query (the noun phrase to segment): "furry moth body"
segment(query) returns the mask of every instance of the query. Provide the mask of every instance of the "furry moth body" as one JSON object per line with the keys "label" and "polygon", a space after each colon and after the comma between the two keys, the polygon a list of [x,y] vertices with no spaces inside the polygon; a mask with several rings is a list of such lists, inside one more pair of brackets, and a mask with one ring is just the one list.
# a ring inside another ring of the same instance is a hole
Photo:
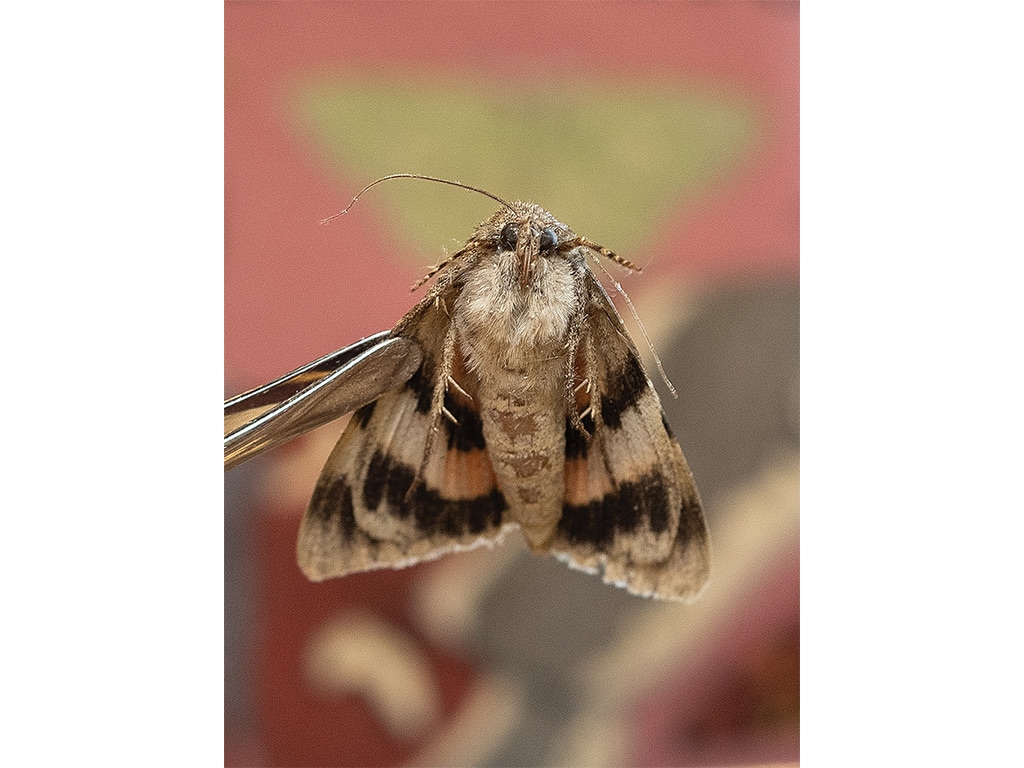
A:
{"label": "furry moth body", "polygon": [[377,568],[399,567],[496,541],[512,528],[519,528],[533,552],[549,553],[637,594],[679,600],[694,600],[708,579],[710,547],[698,492],[681,449],[668,426],[658,398],[618,312],[585,261],[589,252],[604,255],[630,268],[632,264],[577,234],[533,203],[510,202],[477,228],[465,246],[432,272],[439,276],[427,294],[394,328],[393,335],[417,341],[424,360],[409,382],[356,411],[323,469],[299,531],[298,560],[306,576],[316,581]]}

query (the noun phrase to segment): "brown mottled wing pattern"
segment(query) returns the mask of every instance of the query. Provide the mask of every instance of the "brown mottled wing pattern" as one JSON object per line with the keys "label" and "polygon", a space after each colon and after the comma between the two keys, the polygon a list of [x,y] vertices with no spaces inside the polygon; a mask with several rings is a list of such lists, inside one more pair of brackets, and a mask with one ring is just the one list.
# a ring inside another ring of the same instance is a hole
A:
{"label": "brown mottled wing pattern", "polygon": [[603,570],[604,581],[624,586],[633,593],[688,601],[696,598],[708,579],[710,555],[707,532],[697,488],[681,449],[668,426],[658,398],[621,319],[600,283],[586,270],[587,302],[579,375],[590,382],[589,411],[582,422],[593,437],[588,438],[569,422],[566,430],[565,506],[551,550],[576,567],[591,571]]}
{"label": "brown mottled wing pattern", "polygon": [[[316,581],[365,570],[403,566],[494,541],[502,536],[505,500],[496,487],[494,473],[485,449],[480,418],[473,400],[452,387],[437,393],[434,385],[447,379],[438,372],[458,369],[457,352],[446,352],[451,324],[446,307],[450,307],[451,291],[432,291],[402,321],[395,331],[418,342],[424,355],[420,368],[405,385],[355,412],[320,475],[300,529],[298,544],[298,564],[309,578]],[[440,410],[441,403],[451,418]]]}

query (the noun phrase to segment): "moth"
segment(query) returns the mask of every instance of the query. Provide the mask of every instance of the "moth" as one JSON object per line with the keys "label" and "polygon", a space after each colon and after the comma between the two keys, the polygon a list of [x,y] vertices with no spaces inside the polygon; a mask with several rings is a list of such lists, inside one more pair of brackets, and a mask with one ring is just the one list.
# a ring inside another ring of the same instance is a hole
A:
{"label": "moth", "polygon": [[314,582],[370,569],[402,567],[498,541],[511,530],[519,529],[533,553],[550,554],[638,595],[689,601],[698,595],[709,577],[709,538],[695,480],[619,313],[586,261],[601,256],[636,271],[634,264],[578,234],[541,207],[529,202],[509,202],[468,185],[425,177],[481,192],[502,204],[498,211],[477,227],[463,247],[432,270],[415,288],[437,275],[425,297],[393,327],[392,336],[416,341],[422,352],[422,361],[410,380],[355,411],[321,473],[300,527],[297,550],[300,568]]}

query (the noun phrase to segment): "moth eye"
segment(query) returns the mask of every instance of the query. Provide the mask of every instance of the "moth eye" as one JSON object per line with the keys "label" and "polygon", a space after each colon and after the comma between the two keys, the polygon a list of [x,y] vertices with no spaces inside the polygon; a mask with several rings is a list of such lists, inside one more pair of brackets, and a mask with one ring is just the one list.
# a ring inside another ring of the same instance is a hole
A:
{"label": "moth eye", "polygon": [[540,233],[539,244],[540,251],[546,251],[551,249],[556,245],[558,240],[556,232],[551,228],[546,228]]}
{"label": "moth eye", "polygon": [[516,246],[518,238],[517,228],[512,222],[504,226],[499,236],[499,247],[504,250],[514,250]]}

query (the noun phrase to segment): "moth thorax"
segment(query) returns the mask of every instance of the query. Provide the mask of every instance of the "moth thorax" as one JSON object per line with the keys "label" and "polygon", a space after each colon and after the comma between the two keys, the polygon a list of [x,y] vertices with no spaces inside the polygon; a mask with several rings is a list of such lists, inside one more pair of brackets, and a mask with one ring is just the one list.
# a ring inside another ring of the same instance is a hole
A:
{"label": "moth thorax", "polygon": [[467,276],[454,313],[462,345],[472,347],[477,363],[516,369],[542,358],[555,356],[562,350],[574,318],[578,316],[578,300],[571,267],[564,259],[541,258],[534,280],[524,288],[507,279],[515,253],[506,252],[475,267]]}

